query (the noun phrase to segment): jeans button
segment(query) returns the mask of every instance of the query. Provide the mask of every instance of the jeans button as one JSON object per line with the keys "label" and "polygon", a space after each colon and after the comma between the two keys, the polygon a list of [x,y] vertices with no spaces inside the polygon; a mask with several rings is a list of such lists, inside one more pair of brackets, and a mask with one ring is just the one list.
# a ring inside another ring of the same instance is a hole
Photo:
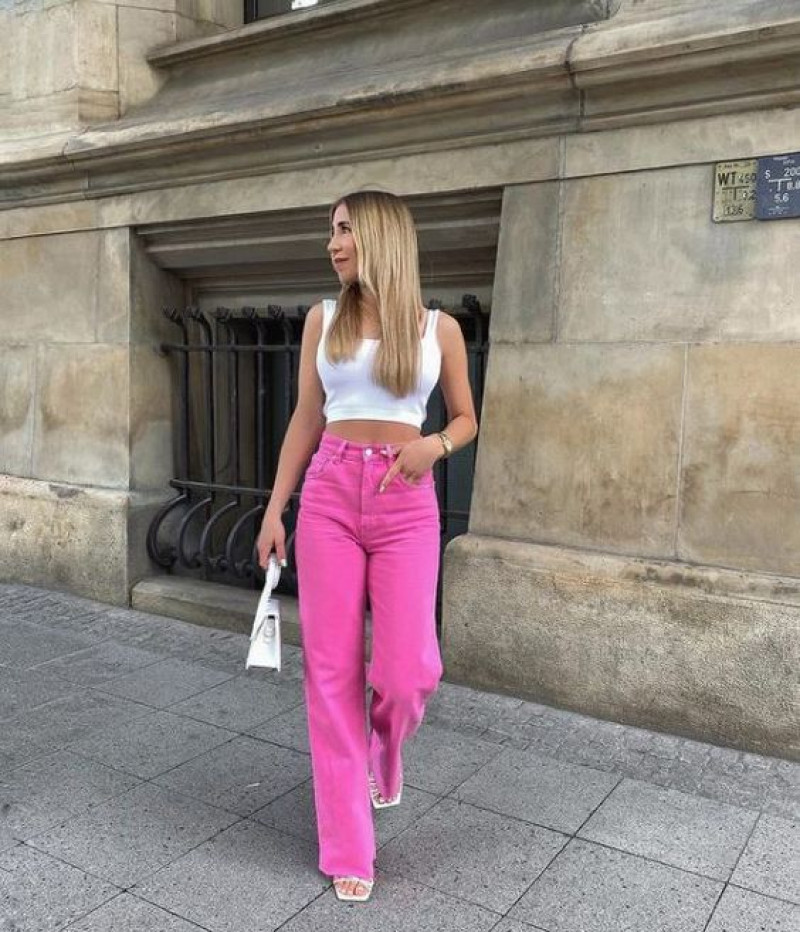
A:
{"label": "jeans button", "polygon": [[365,451],[365,455],[366,457],[370,457],[372,455],[373,451],[371,448],[367,448]]}

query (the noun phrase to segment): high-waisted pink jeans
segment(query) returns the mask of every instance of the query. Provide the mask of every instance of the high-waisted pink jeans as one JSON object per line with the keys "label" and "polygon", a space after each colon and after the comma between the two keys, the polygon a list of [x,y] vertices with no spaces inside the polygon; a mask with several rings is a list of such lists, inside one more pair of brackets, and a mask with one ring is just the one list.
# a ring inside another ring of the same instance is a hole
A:
{"label": "high-waisted pink jeans", "polygon": [[[372,772],[383,797],[396,795],[402,783],[402,744],[416,731],[422,719],[426,699],[435,691],[443,671],[435,627],[435,602],[439,563],[440,529],[438,506],[431,472],[412,485],[399,474],[380,494],[377,486],[396,457],[389,446],[352,443],[325,432],[307,470],[302,489],[295,544],[298,573],[299,610],[305,670],[304,679],[319,846],[319,869],[327,875],[372,878],[376,851],[367,773]],[[365,669],[364,618],[367,596],[372,616],[372,647],[370,665]],[[366,708],[366,683],[373,689],[368,716]]]}

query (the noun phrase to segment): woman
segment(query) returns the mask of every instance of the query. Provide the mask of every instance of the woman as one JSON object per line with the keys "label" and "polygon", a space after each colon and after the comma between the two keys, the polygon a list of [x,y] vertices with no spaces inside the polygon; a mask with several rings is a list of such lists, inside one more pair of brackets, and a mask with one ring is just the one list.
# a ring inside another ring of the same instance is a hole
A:
{"label": "woman", "polygon": [[[298,400],[282,446],[276,477],[258,540],[259,562],[265,567],[271,552],[285,565],[285,531],[280,517],[314,450],[303,483],[295,541],[307,711],[321,871],[331,876],[339,900],[366,900],[371,893],[376,850],[371,810],[399,804],[402,792],[402,743],[418,729],[426,700],[436,688],[443,672],[435,629],[435,599],[439,562],[440,522],[431,469],[437,459],[471,442],[477,431],[463,336],[454,318],[424,308],[421,297],[416,234],[410,213],[400,198],[381,192],[363,191],[342,197],[332,208],[328,252],[341,284],[339,299],[315,305],[307,314],[301,346]],[[427,400],[437,380],[441,385],[450,420],[444,432],[420,436]],[[372,654],[365,676],[364,615],[368,596],[372,620]],[[365,711],[365,683],[373,688],[368,720]]]}

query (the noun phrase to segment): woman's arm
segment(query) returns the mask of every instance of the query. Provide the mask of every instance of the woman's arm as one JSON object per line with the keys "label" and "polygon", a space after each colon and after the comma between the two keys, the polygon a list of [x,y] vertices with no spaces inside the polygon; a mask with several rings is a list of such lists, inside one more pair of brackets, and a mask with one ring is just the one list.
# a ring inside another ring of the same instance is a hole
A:
{"label": "woman's arm", "polygon": [[322,332],[322,304],[316,304],[309,310],[305,321],[301,345],[298,384],[298,398],[282,444],[275,479],[257,542],[260,566],[266,567],[270,553],[274,551],[281,562],[285,565],[285,534],[281,516],[323,432],[325,421],[323,413],[324,393],[316,367],[316,352]]}
{"label": "woman's arm", "polygon": [[[468,376],[467,353],[462,331],[454,317],[440,312],[437,331],[441,352],[440,384],[449,419],[445,431],[452,443],[454,451],[469,444],[477,435],[478,425]],[[435,461],[445,455],[445,449],[439,434],[435,433],[404,444],[397,458],[381,482],[380,491],[384,489],[399,471],[410,481],[415,482],[432,466]]]}
{"label": "woman's arm", "polygon": [[[452,442],[454,451],[469,444],[477,435],[478,427],[468,372],[467,352],[461,328],[455,318],[447,314],[441,313],[437,332],[442,354],[440,385],[445,402],[449,420],[445,432]],[[437,442],[439,455],[444,455],[444,448],[441,440],[436,433],[425,438],[428,442]]]}

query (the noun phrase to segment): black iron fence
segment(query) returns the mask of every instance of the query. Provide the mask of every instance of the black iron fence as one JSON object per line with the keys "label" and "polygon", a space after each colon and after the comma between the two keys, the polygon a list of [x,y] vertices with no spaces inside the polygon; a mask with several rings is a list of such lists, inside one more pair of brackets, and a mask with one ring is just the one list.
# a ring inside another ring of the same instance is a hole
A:
{"label": "black iron fence", "polygon": [[[235,311],[223,308],[208,313],[196,308],[164,311],[180,333],[179,340],[161,346],[175,360],[176,477],[169,482],[177,494],[160,509],[148,530],[147,547],[150,558],[168,571],[251,588],[264,582],[254,545],[274,479],[281,443],[296,401],[300,343],[307,307],[286,308],[271,305],[264,309],[246,308]],[[452,537],[467,531],[475,451],[473,444],[434,466],[442,524],[442,549]],[[488,349],[488,319],[475,296],[464,295],[461,308],[447,310],[460,322],[468,351],[469,376],[479,417]],[[293,542],[299,491],[292,496],[284,516],[289,567],[282,575],[280,591],[297,592]],[[430,398],[424,433],[440,429],[446,423],[446,409],[438,387]],[[441,306],[433,299],[428,306]]]}

